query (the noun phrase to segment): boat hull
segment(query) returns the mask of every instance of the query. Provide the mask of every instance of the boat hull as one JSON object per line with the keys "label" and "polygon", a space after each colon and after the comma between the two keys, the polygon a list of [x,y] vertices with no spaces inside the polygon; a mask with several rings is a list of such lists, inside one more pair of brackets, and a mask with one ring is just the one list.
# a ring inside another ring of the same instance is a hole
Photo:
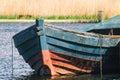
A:
{"label": "boat hull", "polygon": [[93,72],[96,66],[98,66],[99,61],[88,60],[84,59],[71,56],[59,54],[60,53],[54,53],[54,51],[51,55],[52,62],[55,70],[56,72],[57,73],[61,75],[70,74],[77,74],[92,73]]}
{"label": "boat hull", "polygon": [[43,22],[43,20],[37,20],[35,25],[34,25],[27,29],[17,34],[13,37],[15,45],[19,52],[23,57],[26,62],[31,66],[31,68],[35,70],[35,72],[42,76],[47,75],[56,75],[75,74],[94,73],[99,73],[101,70],[106,73],[107,72],[114,72],[118,71],[119,65],[119,44],[118,44],[120,39],[108,38],[104,38],[100,35],[83,32],[78,32],[63,30],[58,28],[50,27],[44,27]]}
{"label": "boat hull", "polygon": [[[49,57],[51,57],[53,68],[55,73],[53,74],[56,75],[65,75],[74,74],[72,75],[81,74],[85,74],[94,73],[92,74],[96,73],[99,74],[100,72],[100,61],[87,59],[83,58],[76,57],[68,55],[64,55],[60,53],[51,52],[50,50],[50,54]],[[42,56],[41,54],[43,53],[38,53],[33,56],[27,61],[26,62],[30,65],[32,69],[34,69],[37,74],[40,75],[41,75],[41,70],[44,68],[44,74],[42,74],[42,75],[46,76],[44,75],[51,75],[51,71],[44,63],[43,59],[46,57],[47,57],[49,56],[41,57]],[[119,72],[119,65],[116,63],[119,61],[115,60],[115,58],[118,59],[116,56],[118,55],[110,55],[113,57],[109,57],[105,62],[105,59],[102,63],[103,66],[102,67],[103,71],[102,69],[103,73],[108,73]],[[46,62],[48,62],[47,60]]]}

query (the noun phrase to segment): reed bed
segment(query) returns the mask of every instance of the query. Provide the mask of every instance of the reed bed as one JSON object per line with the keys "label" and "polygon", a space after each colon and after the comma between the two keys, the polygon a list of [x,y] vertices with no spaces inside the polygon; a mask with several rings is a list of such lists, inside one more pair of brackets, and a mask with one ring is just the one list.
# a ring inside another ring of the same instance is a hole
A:
{"label": "reed bed", "polygon": [[104,16],[108,18],[116,15],[120,14],[120,0],[0,0],[0,15],[4,15],[8,16],[13,15],[23,15],[40,16],[78,16],[85,15],[83,16],[97,15],[99,10],[102,10],[104,12]]}

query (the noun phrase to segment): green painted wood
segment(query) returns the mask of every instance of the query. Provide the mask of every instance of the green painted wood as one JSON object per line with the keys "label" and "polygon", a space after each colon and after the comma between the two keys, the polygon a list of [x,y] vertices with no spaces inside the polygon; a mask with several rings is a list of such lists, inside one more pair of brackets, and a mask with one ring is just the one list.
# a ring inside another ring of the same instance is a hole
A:
{"label": "green painted wood", "polygon": [[77,51],[65,48],[58,46],[52,45],[48,45],[48,46],[50,50],[51,51],[57,53],[64,54],[62,55],[67,55],[79,58],[91,60],[99,61],[101,59],[100,56],[96,55],[94,55],[87,53]]}
{"label": "green painted wood", "polygon": [[[18,45],[19,52],[21,55],[27,51],[31,49],[31,48],[36,46],[39,45],[39,38],[37,37],[35,38],[33,38],[27,41],[23,44],[19,46]],[[39,48],[39,50],[40,50],[40,49]]]}
{"label": "green painted wood", "polygon": [[25,61],[29,60],[31,57],[38,53],[41,49],[40,45],[38,44],[40,43],[39,36],[37,34],[37,28],[36,30],[37,25],[36,24],[20,32],[13,37],[15,45],[15,47],[17,47],[19,52],[23,57]]}
{"label": "green painted wood", "polygon": [[111,29],[120,28],[120,15],[118,15],[116,16],[111,18],[103,22],[101,22],[97,24],[83,28],[80,30],[85,32],[88,31],[94,30],[98,30],[102,29],[100,30],[107,29]]}
{"label": "green painted wood", "polygon": [[36,26],[35,25],[31,26],[31,27],[24,30],[20,32],[13,37],[15,44],[16,48],[17,47],[22,44],[23,44],[27,41],[37,36],[36,32],[35,28],[36,30]]}
{"label": "green painted wood", "polygon": [[35,45],[37,46],[30,47],[32,48],[30,49],[24,53],[22,55],[25,61],[26,61],[39,52],[40,52],[39,48],[40,49],[39,45]]}
{"label": "green painted wood", "polygon": [[[56,45],[56,46],[65,48],[70,49],[75,51],[79,51],[90,54],[93,55],[91,54],[96,55],[100,55],[100,47],[89,46],[87,45],[79,44],[71,42],[65,41],[63,40],[50,37],[47,37],[47,41],[48,45],[52,45],[50,44],[55,45]],[[101,53],[101,54],[105,54],[108,48],[104,48],[106,47],[102,48]],[[54,49],[56,49],[55,47]],[[69,54],[69,51],[68,52]],[[74,54],[74,53],[73,52],[73,54]]]}
{"label": "green painted wood", "polygon": [[64,40],[64,41],[68,41],[80,44],[91,46],[100,47],[100,46],[103,47],[114,47],[119,43],[120,39],[110,38],[102,38],[102,36],[97,34],[94,34],[86,32],[76,32],[76,33],[72,31],[70,31],[58,29],[51,27],[45,27],[45,31],[46,35],[52,37]]}
{"label": "green painted wood", "polygon": [[39,44],[41,48],[41,50],[48,50],[48,48],[46,40],[46,36],[44,32],[45,32],[44,27],[44,20],[42,19],[38,19],[36,20],[36,24],[39,28],[40,26],[41,31],[40,29],[40,34],[39,41],[40,39],[40,44]]}

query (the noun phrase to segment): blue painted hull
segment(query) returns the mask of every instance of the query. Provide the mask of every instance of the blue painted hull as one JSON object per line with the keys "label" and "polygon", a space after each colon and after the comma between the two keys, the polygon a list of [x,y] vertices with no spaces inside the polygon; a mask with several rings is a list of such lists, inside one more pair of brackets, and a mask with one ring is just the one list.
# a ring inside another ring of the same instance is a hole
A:
{"label": "blue painted hull", "polygon": [[[99,34],[92,33],[88,32],[77,31],[54,26],[52,25],[45,25],[44,27],[42,22],[41,24],[41,20],[37,20],[36,24],[25,30],[17,34],[13,37],[14,39],[15,45],[17,48],[19,52],[23,57],[26,62],[31,66],[31,68],[35,69],[35,71],[41,74],[41,69],[47,69],[42,67],[45,65],[46,65],[51,69],[49,65],[45,62],[45,58],[49,57],[48,58],[52,60],[52,65],[54,68],[55,72],[60,74],[75,73],[80,73],[78,72],[84,73],[99,72],[100,64],[99,62],[102,61],[103,66],[103,70],[112,71],[117,71],[117,70],[119,67],[119,44],[120,38],[112,38]],[[51,52],[46,52],[51,55],[45,57],[45,51],[49,51]],[[45,70],[42,70],[46,74]],[[111,63],[108,61],[112,61]]]}
{"label": "blue painted hull", "polygon": [[[90,69],[94,72],[99,72],[100,67],[100,63],[98,63],[102,60],[103,67],[104,72],[109,72],[109,71],[113,72],[118,70],[119,57],[119,43],[120,39],[118,38],[104,38],[104,36],[96,34],[94,34],[83,32],[75,32],[67,30],[62,30],[57,28],[53,28],[53,27],[48,26],[44,29],[46,29],[45,33],[46,33],[47,44],[49,48],[49,50],[53,52],[62,54],[63,55],[71,56],[76,58],[83,59],[78,61],[84,62],[88,62],[88,64],[95,64],[90,67],[92,67],[96,65],[96,69],[95,66],[93,70],[92,68]],[[96,63],[89,62],[89,61],[96,61]],[[73,63],[75,62],[73,59]],[[86,64],[83,65],[86,66]],[[89,66],[88,69],[90,68]]]}

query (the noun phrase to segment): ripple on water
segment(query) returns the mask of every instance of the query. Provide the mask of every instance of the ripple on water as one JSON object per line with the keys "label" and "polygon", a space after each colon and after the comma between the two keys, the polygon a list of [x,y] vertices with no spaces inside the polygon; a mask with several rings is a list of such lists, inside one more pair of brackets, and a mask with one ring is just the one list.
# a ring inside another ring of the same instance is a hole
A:
{"label": "ripple on water", "polygon": [[[13,80],[13,78],[11,76],[13,73],[14,77],[16,76],[27,75],[33,72],[33,71],[28,64],[25,63],[23,59],[19,54],[15,47],[14,48],[14,44],[13,47],[13,63],[12,60],[12,44],[14,43],[10,42],[12,41],[13,34],[14,35],[24,29],[32,25],[34,23],[0,23],[0,80]],[[12,70],[13,68],[13,72],[12,74]]]}

